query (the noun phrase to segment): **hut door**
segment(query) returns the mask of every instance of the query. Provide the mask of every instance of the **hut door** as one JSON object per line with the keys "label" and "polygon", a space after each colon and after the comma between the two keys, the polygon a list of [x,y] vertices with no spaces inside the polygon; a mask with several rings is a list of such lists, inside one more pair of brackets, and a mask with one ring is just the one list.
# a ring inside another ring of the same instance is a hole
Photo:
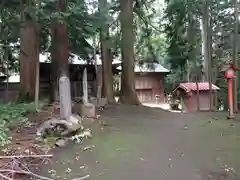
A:
{"label": "hut door", "polygon": [[147,90],[149,89],[145,90],[138,90],[137,93],[138,97],[141,102],[148,102],[152,101],[152,90]]}

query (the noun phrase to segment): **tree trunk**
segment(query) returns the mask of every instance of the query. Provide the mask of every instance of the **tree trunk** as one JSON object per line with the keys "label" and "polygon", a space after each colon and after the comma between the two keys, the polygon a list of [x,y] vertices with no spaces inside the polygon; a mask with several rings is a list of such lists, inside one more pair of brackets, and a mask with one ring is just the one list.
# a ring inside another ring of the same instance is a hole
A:
{"label": "tree trunk", "polygon": [[36,111],[38,111],[39,97],[40,85],[39,87],[40,81],[40,64],[38,60],[36,63],[36,72],[35,87],[35,107]]}
{"label": "tree trunk", "polygon": [[196,81],[197,95],[197,110],[199,113],[200,109],[200,100],[199,87],[198,81]]}
{"label": "tree trunk", "polygon": [[204,80],[209,82],[209,103],[210,111],[214,110],[213,109],[213,105],[212,90],[212,71],[211,73],[212,67],[212,48],[211,25],[210,15],[209,8],[210,8],[209,5],[208,1],[206,0],[203,6],[203,10],[202,25],[202,33],[203,47],[204,65],[204,69],[205,75]]}
{"label": "tree trunk", "polygon": [[204,76],[203,80],[208,81],[209,79],[209,51],[208,40],[209,22],[209,7],[207,1],[208,0],[206,0],[203,5],[203,15],[201,21],[202,26],[201,30],[202,38],[202,52],[203,58]]}
{"label": "tree trunk", "polygon": [[[114,93],[113,88],[113,81],[112,62],[112,55],[109,42],[109,29],[108,25],[105,25],[101,30],[100,35],[101,47],[102,65],[102,74],[103,80],[102,87],[103,93],[102,91],[102,96],[106,98],[108,103],[113,104],[111,103],[115,103]],[[100,4],[100,12],[104,12],[104,10],[107,6],[107,0],[99,0]]]}
{"label": "tree trunk", "polygon": [[102,80],[101,82],[102,76],[103,75],[99,75],[103,72],[102,71],[101,67],[98,67],[96,52],[97,45],[96,42],[96,38],[94,35],[93,40],[93,56],[95,69],[96,81],[94,83],[93,92],[94,96],[98,98],[98,99],[101,98],[102,88],[101,90],[102,84]]}
{"label": "tree trunk", "polygon": [[[115,103],[115,101],[113,89],[113,81],[112,64],[112,56],[111,51],[106,45],[104,41],[101,41],[101,45],[102,63],[102,71],[103,83],[102,85],[103,89],[102,96],[106,98],[108,103],[113,104],[111,103]],[[101,38],[102,40],[102,36],[101,34]]]}
{"label": "tree trunk", "polygon": [[[69,55],[69,46],[68,33],[67,26],[65,22],[63,23],[55,22],[54,24],[53,22],[52,33],[52,55],[51,53],[52,59],[52,77],[51,75],[52,81],[52,94],[51,101],[54,101],[59,100],[58,85],[59,78],[64,75],[69,77],[69,61],[68,63]],[[56,10],[62,12],[66,11],[67,5],[67,0],[58,0],[56,4]]]}
{"label": "tree trunk", "polygon": [[190,67],[190,63],[188,59],[186,62],[186,81],[189,82],[190,82],[190,72],[191,68]]}
{"label": "tree trunk", "polygon": [[[196,38],[195,27],[196,25],[193,14],[188,13],[188,42],[191,46],[189,54],[189,58],[190,62],[194,63],[195,69],[193,73],[195,78],[194,79],[196,86],[197,90],[197,94],[196,98],[197,102],[197,111],[200,111],[200,106],[199,89],[199,78],[201,74],[198,68],[199,68],[197,62],[197,48],[196,43],[197,45]],[[186,70],[189,71],[190,67]]]}
{"label": "tree trunk", "polygon": [[135,105],[140,103],[137,96],[135,88],[135,82],[134,61],[134,43],[133,22],[133,0],[120,0],[120,14],[121,28],[122,36],[121,40],[122,62],[122,67],[121,84],[121,88],[120,101],[125,104],[130,104]]}
{"label": "tree trunk", "polygon": [[213,99],[212,82],[212,75],[213,77],[212,68],[213,70],[212,65],[212,51],[213,53],[212,44],[212,22],[211,13],[209,13],[209,19],[207,35],[208,37],[207,41],[208,49],[208,74],[209,90],[209,103],[210,111],[211,111],[215,110],[213,108]]}
{"label": "tree trunk", "polygon": [[19,101],[25,101],[27,102],[34,101],[35,95],[36,70],[36,63],[39,62],[39,45],[37,29],[36,23],[32,21],[27,19],[23,13],[22,17],[24,22],[22,27],[20,30],[20,88]]}
{"label": "tree trunk", "polygon": [[[6,87],[5,98],[5,102],[8,103],[9,99],[9,66],[8,68],[9,62],[9,47],[7,46],[8,47],[4,48],[4,60],[6,64],[6,78],[7,76],[6,83]],[[4,66],[3,67],[4,69]]]}
{"label": "tree trunk", "polygon": [[[238,38],[238,34],[239,28],[238,29],[239,23],[239,5],[238,0],[235,0],[234,4],[235,8],[235,24],[234,29],[233,46],[233,52],[232,56],[234,67],[238,68],[238,41],[237,43]],[[236,72],[236,76],[233,82],[233,104],[234,112],[237,113],[238,111],[238,72]]]}

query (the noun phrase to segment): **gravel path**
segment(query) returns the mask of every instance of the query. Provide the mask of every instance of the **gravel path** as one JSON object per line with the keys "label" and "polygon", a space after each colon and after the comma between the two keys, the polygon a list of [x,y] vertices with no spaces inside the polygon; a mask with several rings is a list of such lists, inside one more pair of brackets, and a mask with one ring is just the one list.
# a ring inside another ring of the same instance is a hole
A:
{"label": "gravel path", "polygon": [[[240,170],[240,158],[237,157],[240,150],[240,132],[238,132],[240,125],[238,122],[226,121],[223,114],[204,113],[192,114],[171,113],[157,108],[126,106],[117,106],[108,108],[101,116],[108,126],[101,132],[95,134],[94,138],[84,143],[84,146],[77,145],[56,150],[54,159],[52,164],[45,165],[42,169],[42,174],[48,176],[52,175],[53,179],[67,179],[69,180],[85,176],[89,180],[238,180],[236,176]],[[81,151],[85,147],[90,147],[85,151]]]}

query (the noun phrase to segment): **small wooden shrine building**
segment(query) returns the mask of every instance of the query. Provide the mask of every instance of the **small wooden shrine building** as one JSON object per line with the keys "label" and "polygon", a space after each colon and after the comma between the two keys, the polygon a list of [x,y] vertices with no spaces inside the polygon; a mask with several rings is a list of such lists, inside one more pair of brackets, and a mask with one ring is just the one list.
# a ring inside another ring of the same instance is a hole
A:
{"label": "small wooden shrine building", "polygon": [[[194,82],[188,82],[186,83],[180,83],[178,87],[174,89],[173,94],[174,96],[178,96],[181,98],[181,102],[182,110],[185,112],[193,112],[197,111],[197,84]],[[199,95],[199,99],[200,111],[209,111],[210,109],[210,99],[209,101],[210,93],[209,82],[200,82],[198,83]],[[219,87],[215,86],[217,85],[212,84],[213,106],[216,110],[217,105],[216,101],[217,95],[217,90],[219,90]]]}

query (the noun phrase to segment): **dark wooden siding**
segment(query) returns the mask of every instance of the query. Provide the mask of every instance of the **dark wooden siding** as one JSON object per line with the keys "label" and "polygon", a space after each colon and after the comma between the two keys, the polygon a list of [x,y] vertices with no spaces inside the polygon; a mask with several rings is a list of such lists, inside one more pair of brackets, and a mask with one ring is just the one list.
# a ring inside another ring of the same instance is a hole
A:
{"label": "dark wooden siding", "polygon": [[[20,83],[9,83],[8,88],[8,102],[12,102],[16,100],[18,96]],[[82,88],[82,81],[72,81],[71,84],[71,95],[73,99],[77,97],[82,97],[83,93]],[[50,93],[50,84],[47,82],[44,82],[40,83],[40,99],[42,98],[49,97]],[[6,83],[0,83],[0,103],[4,103],[7,102],[6,99],[7,88]],[[88,88],[89,96],[93,96],[94,91],[94,87],[95,81],[88,81]]]}
{"label": "dark wooden siding", "polygon": [[[8,102],[12,102],[16,100],[17,100],[18,95],[19,91],[20,83],[9,83],[8,86]],[[6,100],[7,94],[7,84],[2,82],[0,84],[0,103],[4,103],[7,102],[7,98]],[[40,97],[45,96],[43,95],[48,94],[49,90],[49,86],[48,83],[40,83]]]}
{"label": "dark wooden siding", "polygon": [[[83,71],[86,67],[87,68],[88,88],[89,95],[92,96],[95,94],[96,88],[93,87],[95,87],[96,79],[95,66],[93,65],[79,65],[71,64],[70,63],[69,68],[71,83],[71,94],[72,98],[79,97],[83,96],[82,95],[82,81]],[[50,78],[51,72],[51,64],[47,63],[41,63],[40,66],[40,98],[42,98],[50,95],[50,82],[51,76]],[[21,83],[9,83],[8,88],[8,101],[14,101],[17,99],[19,91],[19,84]],[[0,82],[0,103],[6,102],[6,91],[7,87],[6,83],[2,82]]]}

